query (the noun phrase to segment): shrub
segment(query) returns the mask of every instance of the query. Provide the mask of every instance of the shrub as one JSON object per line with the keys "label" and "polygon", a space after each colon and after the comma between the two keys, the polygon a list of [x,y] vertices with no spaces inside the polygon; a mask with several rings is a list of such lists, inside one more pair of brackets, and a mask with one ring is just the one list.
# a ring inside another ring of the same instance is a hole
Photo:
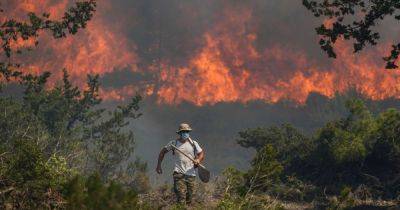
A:
{"label": "shrub", "polygon": [[244,194],[246,189],[244,185],[245,183],[244,173],[238,170],[233,167],[227,167],[222,173],[221,179],[217,183],[217,188],[216,190],[217,196],[220,196],[236,194]]}
{"label": "shrub", "polygon": [[281,164],[277,159],[277,153],[271,145],[266,145],[259,151],[257,153],[255,157],[252,161],[251,168],[248,172],[243,175],[246,181],[246,186],[248,189],[248,191],[261,191],[265,192],[269,190],[273,185],[280,183],[280,178],[282,174],[283,170],[283,166]]}
{"label": "shrub", "polygon": [[400,172],[400,112],[394,109],[390,109],[380,114],[376,117],[368,110],[361,100],[349,100],[346,105],[349,114],[345,117],[328,122],[310,138],[306,137],[290,125],[274,126],[267,128],[248,129],[239,133],[240,138],[238,143],[245,147],[251,147],[256,149],[256,156],[252,161],[251,168],[242,175],[245,181],[246,192],[261,192],[276,196],[282,199],[301,201],[305,200],[310,201],[313,196],[317,196],[322,191],[328,195],[339,195],[344,185],[358,193],[360,197],[394,199],[400,196],[400,180],[398,176]]}
{"label": "shrub", "polygon": [[35,116],[31,114],[18,103],[10,99],[0,99],[0,103],[4,114],[0,115],[0,126],[1,134],[0,150],[2,165],[1,163],[0,177],[2,181],[0,184],[0,189],[3,193],[0,194],[0,203],[5,207],[22,209],[53,208],[58,207],[62,205],[62,196],[58,193],[64,183],[72,172],[67,165],[64,157],[56,154],[51,155],[45,152],[46,144],[51,137]]}
{"label": "shrub", "polygon": [[139,203],[138,194],[132,189],[125,189],[119,184],[113,181],[107,184],[104,184],[99,175],[95,174],[86,178],[80,177],[82,176],[77,176],[70,181],[65,185],[64,193],[63,193],[67,202],[67,209],[75,209],[79,210],[84,209],[95,209],[102,210],[111,209],[116,210],[121,209],[144,209],[148,208],[146,204]]}

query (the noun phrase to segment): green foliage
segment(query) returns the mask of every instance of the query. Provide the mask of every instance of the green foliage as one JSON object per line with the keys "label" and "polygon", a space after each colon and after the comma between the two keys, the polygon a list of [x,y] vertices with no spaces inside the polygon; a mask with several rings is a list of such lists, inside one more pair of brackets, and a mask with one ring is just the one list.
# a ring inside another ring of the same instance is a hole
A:
{"label": "green foliage", "polygon": [[355,200],[352,192],[350,187],[344,187],[341,191],[338,197],[333,199],[329,201],[327,206],[326,207],[327,210],[341,210],[352,209],[355,205]]}
{"label": "green foliage", "polygon": [[144,162],[139,159],[136,159],[134,163],[129,163],[127,169],[119,172],[114,180],[118,180],[117,181],[134,190],[138,193],[147,193],[151,190],[151,186],[149,178],[147,175],[148,168],[147,163]]}
{"label": "green foliage", "polygon": [[315,139],[316,149],[312,152],[311,159],[307,162],[313,167],[309,168],[315,172],[311,177],[319,183],[334,185],[335,183],[356,184],[360,183],[360,173],[363,169],[364,163],[369,151],[368,151],[371,144],[371,140],[376,130],[376,124],[373,117],[362,103],[361,101],[356,100],[348,102],[347,106],[350,112],[347,118],[332,122],[327,123],[317,134]]}
{"label": "green foliage", "polygon": [[239,133],[238,143],[242,146],[247,148],[251,147],[257,150],[264,149],[265,145],[270,144],[277,153],[277,159],[285,165],[285,170],[292,171],[289,173],[293,173],[296,169],[306,157],[313,146],[311,140],[304,135],[294,127],[288,124],[284,124],[279,127],[277,126],[272,126],[268,128],[262,128],[248,129]]}
{"label": "green foliage", "polygon": [[[45,13],[39,16],[34,13],[28,13],[28,21],[22,22],[12,19],[6,19],[0,23],[0,37],[2,42],[2,46],[1,50],[4,55],[9,58],[15,53],[22,53],[18,48],[18,50],[12,49],[12,43],[22,39],[22,40],[35,39],[35,45],[38,45],[38,37],[40,31],[50,31],[54,38],[61,38],[66,37],[67,34],[76,34],[79,29],[86,27],[88,21],[92,19],[96,5],[96,0],[90,0],[88,1],[78,2],[65,13],[61,20],[52,20],[49,18],[51,14]],[[0,62],[0,78],[10,79],[10,77],[19,78],[23,73],[22,71],[18,70],[21,65],[8,62]]]}
{"label": "green foliage", "polygon": [[[394,109],[390,109],[376,116],[372,115],[361,100],[349,100],[346,105],[348,112],[347,117],[329,122],[315,133],[312,138],[307,138],[295,129],[288,125],[277,127],[249,129],[239,133],[240,137],[238,143],[243,146],[256,148],[257,152],[250,169],[242,175],[245,180],[247,189],[264,192],[270,195],[277,195],[282,199],[302,201],[310,201],[313,197],[317,197],[323,191],[329,194],[339,194],[344,186],[355,191],[361,187],[369,194],[373,191],[373,196],[392,199],[399,196],[400,182],[398,178],[400,171],[400,112]],[[351,205],[339,196],[339,206],[344,202],[347,206]]]}
{"label": "green foliage", "polygon": [[[87,126],[84,133],[84,138],[89,140],[92,144],[89,145],[89,160],[93,167],[100,171],[100,174],[105,178],[110,177],[114,172],[127,169],[122,166],[123,161],[130,157],[134,150],[134,136],[132,131],[125,132],[121,129],[129,124],[128,119],[136,119],[142,115],[138,113],[139,107],[139,103],[141,100],[141,96],[137,96],[132,99],[130,103],[124,106],[119,106],[113,111],[108,113],[108,119],[101,121],[103,109],[92,118],[96,120],[89,127]],[[100,120],[100,124],[96,122]]]}
{"label": "green foliage", "polygon": [[226,195],[218,202],[217,207],[218,210],[230,210],[237,209],[237,203],[228,195]]}
{"label": "green foliage", "polygon": [[267,191],[276,184],[280,182],[280,178],[282,174],[283,170],[283,166],[281,164],[277,159],[277,153],[271,145],[268,144],[261,149],[261,150],[257,152],[256,156],[252,162],[252,167],[244,176],[246,180],[246,185],[249,191]]}
{"label": "green foliage", "polygon": [[135,171],[132,173],[130,174],[134,174],[133,179],[133,180],[131,183],[132,188],[137,192],[140,193],[146,193],[150,191],[151,189],[151,185],[150,180],[147,174],[147,164],[137,160],[134,165]]}
{"label": "green foliage", "polygon": [[186,209],[185,205],[181,204],[175,204],[171,206],[171,210],[185,210]]}
{"label": "green foliage", "polygon": [[[4,98],[0,98],[1,111],[0,120],[0,132],[2,132],[0,146],[1,161],[0,174],[1,181],[0,188],[0,199],[1,203],[5,205],[23,209],[60,207],[64,205],[63,198],[60,192],[67,181],[76,173],[94,170],[103,172],[102,176],[103,180],[110,180],[110,175],[125,174],[125,184],[131,187],[131,191],[136,191],[144,192],[149,189],[148,177],[146,176],[147,165],[138,160],[133,164],[134,170],[129,171],[125,168],[119,167],[134,150],[134,141],[132,132],[125,134],[121,129],[128,124],[124,119],[128,117],[135,118],[140,115],[136,113],[140,97],[134,98],[131,104],[119,107],[105,120],[101,120],[103,111],[92,110],[94,103],[89,102],[97,94],[92,92],[85,92],[82,96],[77,89],[72,87],[63,89],[59,87],[47,90],[41,87],[41,83],[45,84],[45,80],[33,77],[26,80],[27,91],[22,101]],[[131,199],[131,192],[126,194],[122,198],[118,197],[122,190],[115,182],[111,182],[107,190],[107,199],[118,199],[115,202],[128,202],[128,206],[134,205],[125,200]],[[97,162],[90,158],[91,152],[98,154],[104,154],[112,159],[106,159]],[[87,129],[94,135],[103,134],[95,137],[100,143],[93,144],[86,134]],[[125,209],[125,204],[121,203],[122,207],[112,204],[107,204],[110,208]],[[75,162],[75,158],[82,159],[82,151],[89,155],[87,159]],[[100,170],[109,165],[114,165],[107,168],[109,175]],[[71,120],[77,116],[82,116],[74,120],[73,126],[69,127]],[[65,75],[64,87],[69,83]],[[74,89],[73,97],[67,93]],[[88,108],[78,109],[84,104]],[[99,123],[94,123],[91,119],[96,119]],[[93,92],[98,88],[92,88]],[[104,190],[102,188],[92,190]]]}
{"label": "green foliage", "polygon": [[103,210],[110,209],[114,210],[123,209],[143,209],[147,207],[140,205],[137,193],[133,190],[129,190],[125,189],[120,185],[118,183],[112,182],[108,184],[104,184],[99,175],[92,175],[87,178],[83,178],[79,176],[75,177],[71,181],[67,183],[64,191],[64,195],[66,199],[68,209],[94,209]]}
{"label": "green foliage", "polygon": [[[280,127],[276,126],[272,126],[267,128],[262,128],[248,129],[239,133],[239,137],[238,142],[241,146],[248,148],[250,147],[254,148],[258,150],[262,149],[266,144],[270,144],[280,149],[288,149],[282,146],[288,143],[302,143],[305,141],[306,137],[300,133],[297,129],[292,126],[288,124],[284,124]],[[287,155],[286,153],[282,155]]]}
{"label": "green foliage", "polygon": [[224,195],[239,194],[244,194],[246,189],[244,186],[245,184],[244,173],[232,167],[227,167],[222,173],[223,179],[220,188],[222,188],[223,192],[220,192]]}
{"label": "green foliage", "polygon": [[[50,88],[46,85],[51,73],[47,72],[40,75],[34,75],[20,71],[20,65],[11,63],[0,63],[0,79],[7,81],[12,77],[25,89],[21,100],[1,97],[0,102],[0,162],[0,208],[17,209],[42,209],[65,208],[75,209],[79,208],[88,209],[137,209],[139,205],[137,191],[144,192],[149,189],[146,164],[137,159],[133,165],[127,163],[134,150],[134,139],[132,131],[126,131],[125,127],[134,119],[140,117],[139,108],[140,96],[136,96],[126,105],[122,105],[109,112],[104,109],[96,108],[101,102],[99,95],[99,77],[88,75],[86,88],[82,91],[70,83],[68,73],[64,69],[63,80],[54,87]],[[33,39],[37,40],[40,31],[46,30],[52,32],[54,38],[61,38],[69,34],[76,34],[80,28],[85,28],[88,21],[92,18],[96,4],[94,0],[78,2],[65,13],[61,21],[49,20],[49,14],[45,13],[40,17],[32,13],[28,14],[29,18],[28,22],[21,22],[11,19],[4,20],[0,27],[0,36],[2,40],[2,50],[6,57],[10,58],[15,51],[11,47],[13,41]],[[131,189],[126,189],[111,179],[116,179],[124,177],[123,184]],[[91,172],[96,171],[101,174],[83,178],[79,175]],[[140,204],[140,208],[146,208],[145,205]]]}
{"label": "green foliage", "polygon": [[377,122],[377,130],[374,136],[374,140],[372,144],[370,153],[366,159],[365,164],[365,170],[364,175],[371,181],[370,185],[377,187],[379,189],[383,188],[388,189],[386,192],[386,196],[393,197],[400,195],[400,180],[397,178],[400,173],[400,132],[400,112],[394,109],[390,109],[378,115]]}
{"label": "green foliage", "polygon": [[103,109],[98,109],[94,108],[101,102],[98,92],[99,88],[98,76],[88,76],[87,87],[83,92],[70,84],[68,72],[64,70],[62,84],[50,89],[45,88],[47,79],[50,75],[46,73],[38,76],[28,75],[22,77],[22,84],[25,88],[23,100],[24,105],[48,131],[50,135],[54,137],[47,141],[46,151],[60,153],[66,156],[73,157],[74,160],[69,160],[71,164],[85,170],[98,170],[104,179],[110,178],[111,174],[120,171],[125,171],[127,167],[122,167],[122,163],[134,152],[134,137],[131,131],[125,131],[122,129],[129,124],[129,120],[137,118],[142,114],[138,113],[141,96],[134,97],[131,102],[126,105],[118,106],[115,110],[108,112]]}
{"label": "green foliage", "polygon": [[61,197],[57,192],[72,172],[67,165],[64,157],[54,153],[49,155],[44,149],[48,141],[52,138],[38,119],[28,111],[19,103],[9,99],[1,99],[0,101],[2,112],[0,116],[0,132],[2,133],[0,145],[1,161],[0,179],[3,181],[0,184],[0,202],[2,207],[7,206],[24,209],[33,208],[43,208],[56,207],[60,205]]}
{"label": "green foliage", "polygon": [[45,166],[51,177],[53,177],[57,178],[57,183],[53,183],[53,187],[63,183],[67,182],[68,178],[74,174],[78,173],[77,172],[69,167],[66,158],[61,156],[57,156],[57,154],[52,154],[48,160],[46,162],[44,166]]}
{"label": "green foliage", "polygon": [[[376,45],[378,40],[380,39],[380,33],[374,28],[380,21],[394,15],[395,19],[400,20],[400,15],[395,14],[400,10],[400,4],[398,1],[388,0],[373,1],[365,0],[357,0],[353,1],[343,0],[303,0],[303,5],[317,17],[323,16],[329,19],[329,25],[326,23],[316,28],[317,34],[321,36],[320,43],[321,49],[325,51],[330,57],[337,57],[333,46],[339,39],[352,40],[353,42],[354,53],[362,50],[368,45]],[[387,62],[386,68],[392,69],[398,67],[395,63],[400,53],[400,43],[392,46],[391,54],[383,59]]]}
{"label": "green foliage", "polygon": [[86,90],[82,92],[76,87],[72,86],[69,80],[68,72],[64,68],[63,73],[62,84],[52,89],[44,89],[50,74],[46,73],[38,76],[27,75],[22,78],[22,84],[25,88],[24,97],[24,105],[32,111],[53,135],[61,134],[63,135],[67,135],[71,134],[72,130],[77,123],[87,123],[91,121],[99,111],[92,111],[93,107],[101,103],[98,93],[99,84],[98,81],[98,76],[93,77],[88,75],[88,77]]}
{"label": "green foliage", "polygon": [[315,197],[319,195],[320,193],[319,191],[313,184],[306,182],[295,176],[287,176],[282,179],[282,183],[278,185],[272,190],[272,194],[277,195],[283,200],[287,201],[298,202],[307,202],[309,203],[313,201]]}

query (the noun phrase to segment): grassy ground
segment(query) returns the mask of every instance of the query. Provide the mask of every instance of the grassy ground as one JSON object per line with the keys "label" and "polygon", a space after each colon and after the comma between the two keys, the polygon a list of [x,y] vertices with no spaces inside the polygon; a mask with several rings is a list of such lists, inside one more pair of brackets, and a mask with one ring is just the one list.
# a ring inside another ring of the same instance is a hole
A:
{"label": "grassy ground", "polygon": [[149,193],[140,195],[140,200],[144,203],[150,204],[150,209],[163,209],[167,210],[182,209],[204,210],[207,209],[223,210],[248,209],[276,209],[299,210],[326,209],[350,209],[361,210],[365,209],[378,210],[384,209],[391,210],[400,210],[400,205],[399,201],[389,201],[368,199],[364,200],[357,199],[349,200],[342,200],[339,198],[334,196],[326,197],[321,200],[321,198],[316,199],[311,202],[304,202],[286,201],[266,195],[249,195],[245,198],[237,200],[226,198],[218,187],[218,183],[200,184],[198,183],[196,194],[192,205],[183,207],[175,205],[175,199],[174,194],[170,185],[165,185],[153,190]]}

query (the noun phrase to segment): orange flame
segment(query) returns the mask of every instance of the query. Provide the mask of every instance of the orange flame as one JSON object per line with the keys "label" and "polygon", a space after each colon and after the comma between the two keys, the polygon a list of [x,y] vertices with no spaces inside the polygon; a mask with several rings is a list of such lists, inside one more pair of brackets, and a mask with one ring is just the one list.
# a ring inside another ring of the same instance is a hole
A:
{"label": "orange flame", "polygon": [[157,92],[160,102],[175,104],[184,101],[189,101],[197,105],[239,101],[244,102],[255,100],[262,100],[266,102],[273,103],[283,99],[288,99],[301,104],[305,102],[309,94],[313,92],[332,97],[337,93],[342,93],[353,88],[371,99],[380,100],[391,97],[400,99],[400,73],[396,71],[388,71],[382,68],[383,64],[377,64],[374,59],[385,53],[379,52],[369,52],[357,55],[353,54],[352,49],[343,42],[338,42],[337,46],[338,59],[333,61],[330,69],[324,69],[318,65],[318,61],[314,61],[301,52],[295,52],[288,47],[278,45],[270,47],[260,52],[256,49],[256,30],[248,32],[249,19],[251,15],[246,10],[229,12],[226,16],[227,18],[216,24],[212,30],[204,35],[205,45],[190,61],[188,66],[182,67],[173,67],[165,68],[160,77],[162,86]]}
{"label": "orange flame", "polygon": [[[83,85],[87,74],[102,74],[116,70],[114,69],[129,68],[136,71],[136,65],[138,58],[135,53],[135,44],[128,42],[127,38],[118,33],[120,30],[118,24],[110,25],[105,23],[101,15],[106,13],[109,8],[109,4],[103,3],[98,5],[97,9],[100,16],[96,14],[92,21],[88,23],[87,29],[80,31],[76,36],[69,36],[64,39],[54,40],[50,34],[42,34],[39,40],[39,46],[32,52],[25,52],[20,56],[16,56],[17,61],[23,60],[23,69],[33,73],[49,71],[56,75],[53,82],[61,76],[62,69],[66,68],[74,81],[81,86]],[[54,1],[40,0],[41,4],[33,0],[26,0],[14,5],[8,5],[16,7],[10,12],[18,19],[22,19],[27,12],[34,12],[38,14],[45,12],[49,12],[52,18],[60,18],[66,10],[72,3],[68,1],[59,1],[52,3]],[[34,47],[35,38],[24,41],[19,39],[11,45],[15,48]]]}
{"label": "orange flame", "polygon": [[[143,83],[141,88],[132,84],[116,89],[101,89],[101,95],[107,100],[123,100],[134,95],[137,91],[142,92],[146,95],[157,95],[159,103],[178,104],[185,101],[198,105],[213,104],[220,102],[248,102],[254,100],[260,100],[270,103],[274,103],[283,100],[292,100],[300,104],[305,102],[310,93],[315,92],[330,97],[334,97],[335,93],[343,93],[352,88],[372,99],[377,100],[388,98],[400,98],[400,73],[396,71],[388,71],[383,69],[383,64],[375,60],[385,53],[379,49],[354,55],[351,48],[347,43],[339,41],[336,46],[338,59],[330,61],[329,65],[321,65],[321,61],[315,60],[305,53],[282,44],[275,44],[264,49],[258,48],[257,44],[259,28],[250,9],[246,8],[229,8],[223,11],[223,17],[202,35],[203,44],[191,57],[187,64],[172,64],[166,60],[161,65],[161,72],[154,71],[150,65],[143,64],[145,70],[156,74],[157,82],[152,80],[153,84]],[[104,18],[111,7],[109,1],[100,1],[94,18],[89,24],[87,29],[64,40],[53,40],[48,35],[41,40],[39,48],[27,56],[25,68],[37,73],[49,70],[59,75],[61,68],[67,68],[75,82],[82,85],[86,74],[93,73],[102,75],[126,67],[138,72],[137,65],[141,62],[136,52],[136,45],[121,33],[123,27],[116,24],[112,25],[105,23]],[[70,3],[66,0],[51,4],[46,0],[41,0],[42,5],[32,0],[25,0],[18,4],[15,10],[19,15],[27,11],[41,12],[50,10],[52,16],[61,16]],[[32,46],[32,42],[24,43],[16,42],[16,47]]]}

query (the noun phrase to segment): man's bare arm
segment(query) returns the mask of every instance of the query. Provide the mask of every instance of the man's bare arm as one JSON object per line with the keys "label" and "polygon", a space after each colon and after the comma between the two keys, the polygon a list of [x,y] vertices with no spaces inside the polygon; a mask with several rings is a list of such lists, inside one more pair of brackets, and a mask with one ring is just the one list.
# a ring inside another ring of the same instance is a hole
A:
{"label": "man's bare arm", "polygon": [[162,174],[162,171],[161,164],[163,160],[166,153],[168,153],[168,150],[165,148],[163,148],[160,152],[158,157],[158,161],[156,171],[158,174]]}
{"label": "man's bare arm", "polygon": [[197,158],[195,160],[195,164],[198,165],[199,164],[204,160],[205,156],[204,149],[203,151],[197,154]]}

